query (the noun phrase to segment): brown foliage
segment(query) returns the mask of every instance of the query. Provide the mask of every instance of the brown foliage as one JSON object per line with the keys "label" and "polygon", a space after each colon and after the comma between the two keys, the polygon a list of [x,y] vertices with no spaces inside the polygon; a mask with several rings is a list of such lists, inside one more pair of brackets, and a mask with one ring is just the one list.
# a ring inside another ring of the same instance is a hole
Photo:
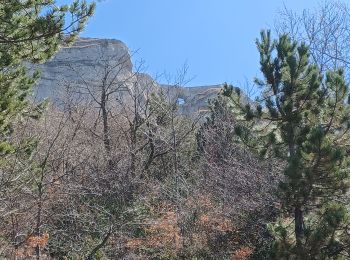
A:
{"label": "brown foliage", "polygon": [[231,260],[245,260],[249,259],[250,255],[253,253],[253,249],[248,247],[243,247],[235,251],[231,258]]}
{"label": "brown foliage", "polygon": [[159,212],[159,217],[145,224],[145,231],[146,235],[145,238],[135,238],[131,239],[127,242],[126,246],[131,249],[136,250],[144,248],[151,248],[160,250],[165,249],[175,252],[181,248],[181,239],[180,230],[177,224],[177,218],[176,213],[172,210],[167,209],[167,211]]}

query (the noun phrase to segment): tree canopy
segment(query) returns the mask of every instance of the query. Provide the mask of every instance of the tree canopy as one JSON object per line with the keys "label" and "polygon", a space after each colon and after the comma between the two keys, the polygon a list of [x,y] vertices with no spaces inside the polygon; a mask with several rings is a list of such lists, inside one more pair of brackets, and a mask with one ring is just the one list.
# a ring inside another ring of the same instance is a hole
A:
{"label": "tree canopy", "polygon": [[235,92],[232,87],[226,86],[223,93],[231,99],[237,118],[243,122],[234,129],[241,140],[267,158],[278,160],[285,164],[284,177],[280,184],[280,193],[282,200],[284,213],[280,216],[285,220],[289,218],[293,219],[293,230],[287,225],[280,224],[274,227],[277,236],[276,245],[277,250],[276,258],[281,259],[293,255],[301,259],[317,259],[343,254],[349,250],[348,226],[349,216],[347,205],[347,189],[349,185],[349,134],[350,124],[348,98],[348,85],[345,81],[343,70],[329,71],[323,77],[316,65],[310,63],[308,49],[306,44],[294,42],[286,35],[281,35],[276,41],[272,39],[269,31],[262,31],[261,39],[256,42],[260,57],[261,70],[264,76],[264,80],[256,80],[257,84],[263,88],[257,104],[249,104],[243,105],[240,101],[240,92]]}
{"label": "tree canopy", "polygon": [[0,17],[1,21],[0,28],[0,154],[10,153],[12,149],[8,141],[8,135],[11,128],[11,123],[15,121],[20,116],[29,113],[28,108],[28,102],[27,98],[31,92],[31,88],[40,75],[36,72],[29,76],[23,62],[32,62],[36,63],[45,61],[53,56],[61,44],[73,42],[79,33],[83,30],[88,18],[92,15],[94,8],[94,4],[88,4],[84,1],[75,0],[71,5],[66,5],[58,6],[54,0],[13,0],[13,1],[0,1]]}

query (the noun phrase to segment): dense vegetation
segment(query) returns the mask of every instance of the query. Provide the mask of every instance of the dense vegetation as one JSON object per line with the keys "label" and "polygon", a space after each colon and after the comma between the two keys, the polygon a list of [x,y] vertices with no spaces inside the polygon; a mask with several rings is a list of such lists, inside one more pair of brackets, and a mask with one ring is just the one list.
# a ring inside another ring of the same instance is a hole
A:
{"label": "dense vegetation", "polygon": [[[35,104],[28,98],[40,73],[29,73],[24,66],[26,62],[41,63],[54,55],[61,45],[72,43],[93,12],[94,6],[78,0],[68,6],[57,7],[54,1],[32,0],[0,1],[0,67],[0,259],[166,259],[350,259],[349,148],[350,110],[347,78],[348,74],[344,28],[332,25],[346,21],[335,19],[348,10],[342,5],[325,5],[321,12],[302,18],[309,23],[299,24],[297,33],[285,23],[278,29],[279,36],[274,40],[270,31],[263,31],[256,43],[260,56],[262,79],[256,79],[261,94],[254,102],[246,97],[241,89],[226,85],[215,100],[211,100],[205,118],[199,115],[185,116],[178,112],[177,97],[159,89],[157,84],[138,72],[126,78],[120,75],[126,62],[107,57],[94,76],[100,83],[82,82],[78,93],[69,83],[59,105],[45,103]],[[332,44],[342,44],[342,52],[334,54],[328,47],[318,49],[326,38],[312,31],[312,23],[339,36]],[[287,11],[283,15],[291,21],[303,21]],[[321,21],[316,19],[317,15],[323,15]],[[180,80],[172,85],[182,85]]]}

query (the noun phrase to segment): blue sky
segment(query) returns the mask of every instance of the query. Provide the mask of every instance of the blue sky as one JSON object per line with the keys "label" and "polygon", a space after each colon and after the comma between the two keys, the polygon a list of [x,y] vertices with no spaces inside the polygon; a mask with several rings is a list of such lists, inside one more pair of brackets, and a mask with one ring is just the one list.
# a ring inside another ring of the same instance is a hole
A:
{"label": "blue sky", "polygon": [[[226,82],[236,85],[241,85],[247,78],[250,82],[259,72],[258,56],[255,46],[255,40],[259,35],[260,30],[272,27],[277,16],[278,10],[282,8],[284,3],[288,8],[301,12],[304,8],[315,8],[318,4],[319,0],[197,0],[105,0],[98,3],[96,12],[89,22],[82,36],[87,37],[110,38],[118,39],[126,43],[131,51],[139,50],[134,57],[135,62],[144,59],[147,72],[153,76],[165,72],[174,76],[186,63],[188,67],[187,78],[194,78],[186,85],[191,86],[215,84]],[[68,2],[63,0],[57,2]]]}

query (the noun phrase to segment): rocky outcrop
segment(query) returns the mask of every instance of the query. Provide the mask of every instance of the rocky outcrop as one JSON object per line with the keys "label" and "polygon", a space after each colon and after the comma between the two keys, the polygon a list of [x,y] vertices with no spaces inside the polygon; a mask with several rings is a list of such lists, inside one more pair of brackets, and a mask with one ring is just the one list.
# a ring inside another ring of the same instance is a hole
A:
{"label": "rocky outcrop", "polygon": [[118,71],[118,77],[125,78],[131,75],[132,71],[132,64],[128,48],[124,43],[118,40],[100,39],[94,39],[80,38],[75,42],[73,46],[66,47],[62,47],[60,51],[56,54],[54,58],[41,65],[33,65],[29,68],[33,70],[38,68],[41,72],[41,78],[36,90],[36,96],[40,99],[45,97],[56,98],[68,84],[81,85],[85,83],[94,84],[99,84],[100,77],[97,77],[98,73],[100,75],[107,66],[115,66],[114,71]]}
{"label": "rocky outcrop", "polygon": [[223,85],[188,87],[175,87],[168,85],[159,85],[148,75],[133,72],[133,67],[128,47],[122,42],[118,40],[104,39],[80,38],[72,46],[64,47],[58,52],[54,58],[41,65],[33,65],[29,66],[31,70],[38,69],[42,72],[41,79],[37,86],[35,94],[38,99],[49,97],[54,101],[68,88],[74,88],[78,90],[82,93],[87,91],[85,87],[88,85],[90,90],[102,84],[103,80],[113,81],[114,87],[122,92],[125,91],[133,91],[135,81],[150,89],[148,91],[155,91],[161,87],[173,97],[180,100],[180,113],[188,115],[194,114],[198,112],[205,112],[207,109],[208,99],[215,97]]}
{"label": "rocky outcrop", "polygon": [[216,97],[223,86],[223,85],[202,86],[188,87],[176,87],[169,85],[162,85],[162,88],[172,97],[178,100],[179,107],[179,111],[181,114],[188,115],[199,114],[208,112],[208,101]]}

